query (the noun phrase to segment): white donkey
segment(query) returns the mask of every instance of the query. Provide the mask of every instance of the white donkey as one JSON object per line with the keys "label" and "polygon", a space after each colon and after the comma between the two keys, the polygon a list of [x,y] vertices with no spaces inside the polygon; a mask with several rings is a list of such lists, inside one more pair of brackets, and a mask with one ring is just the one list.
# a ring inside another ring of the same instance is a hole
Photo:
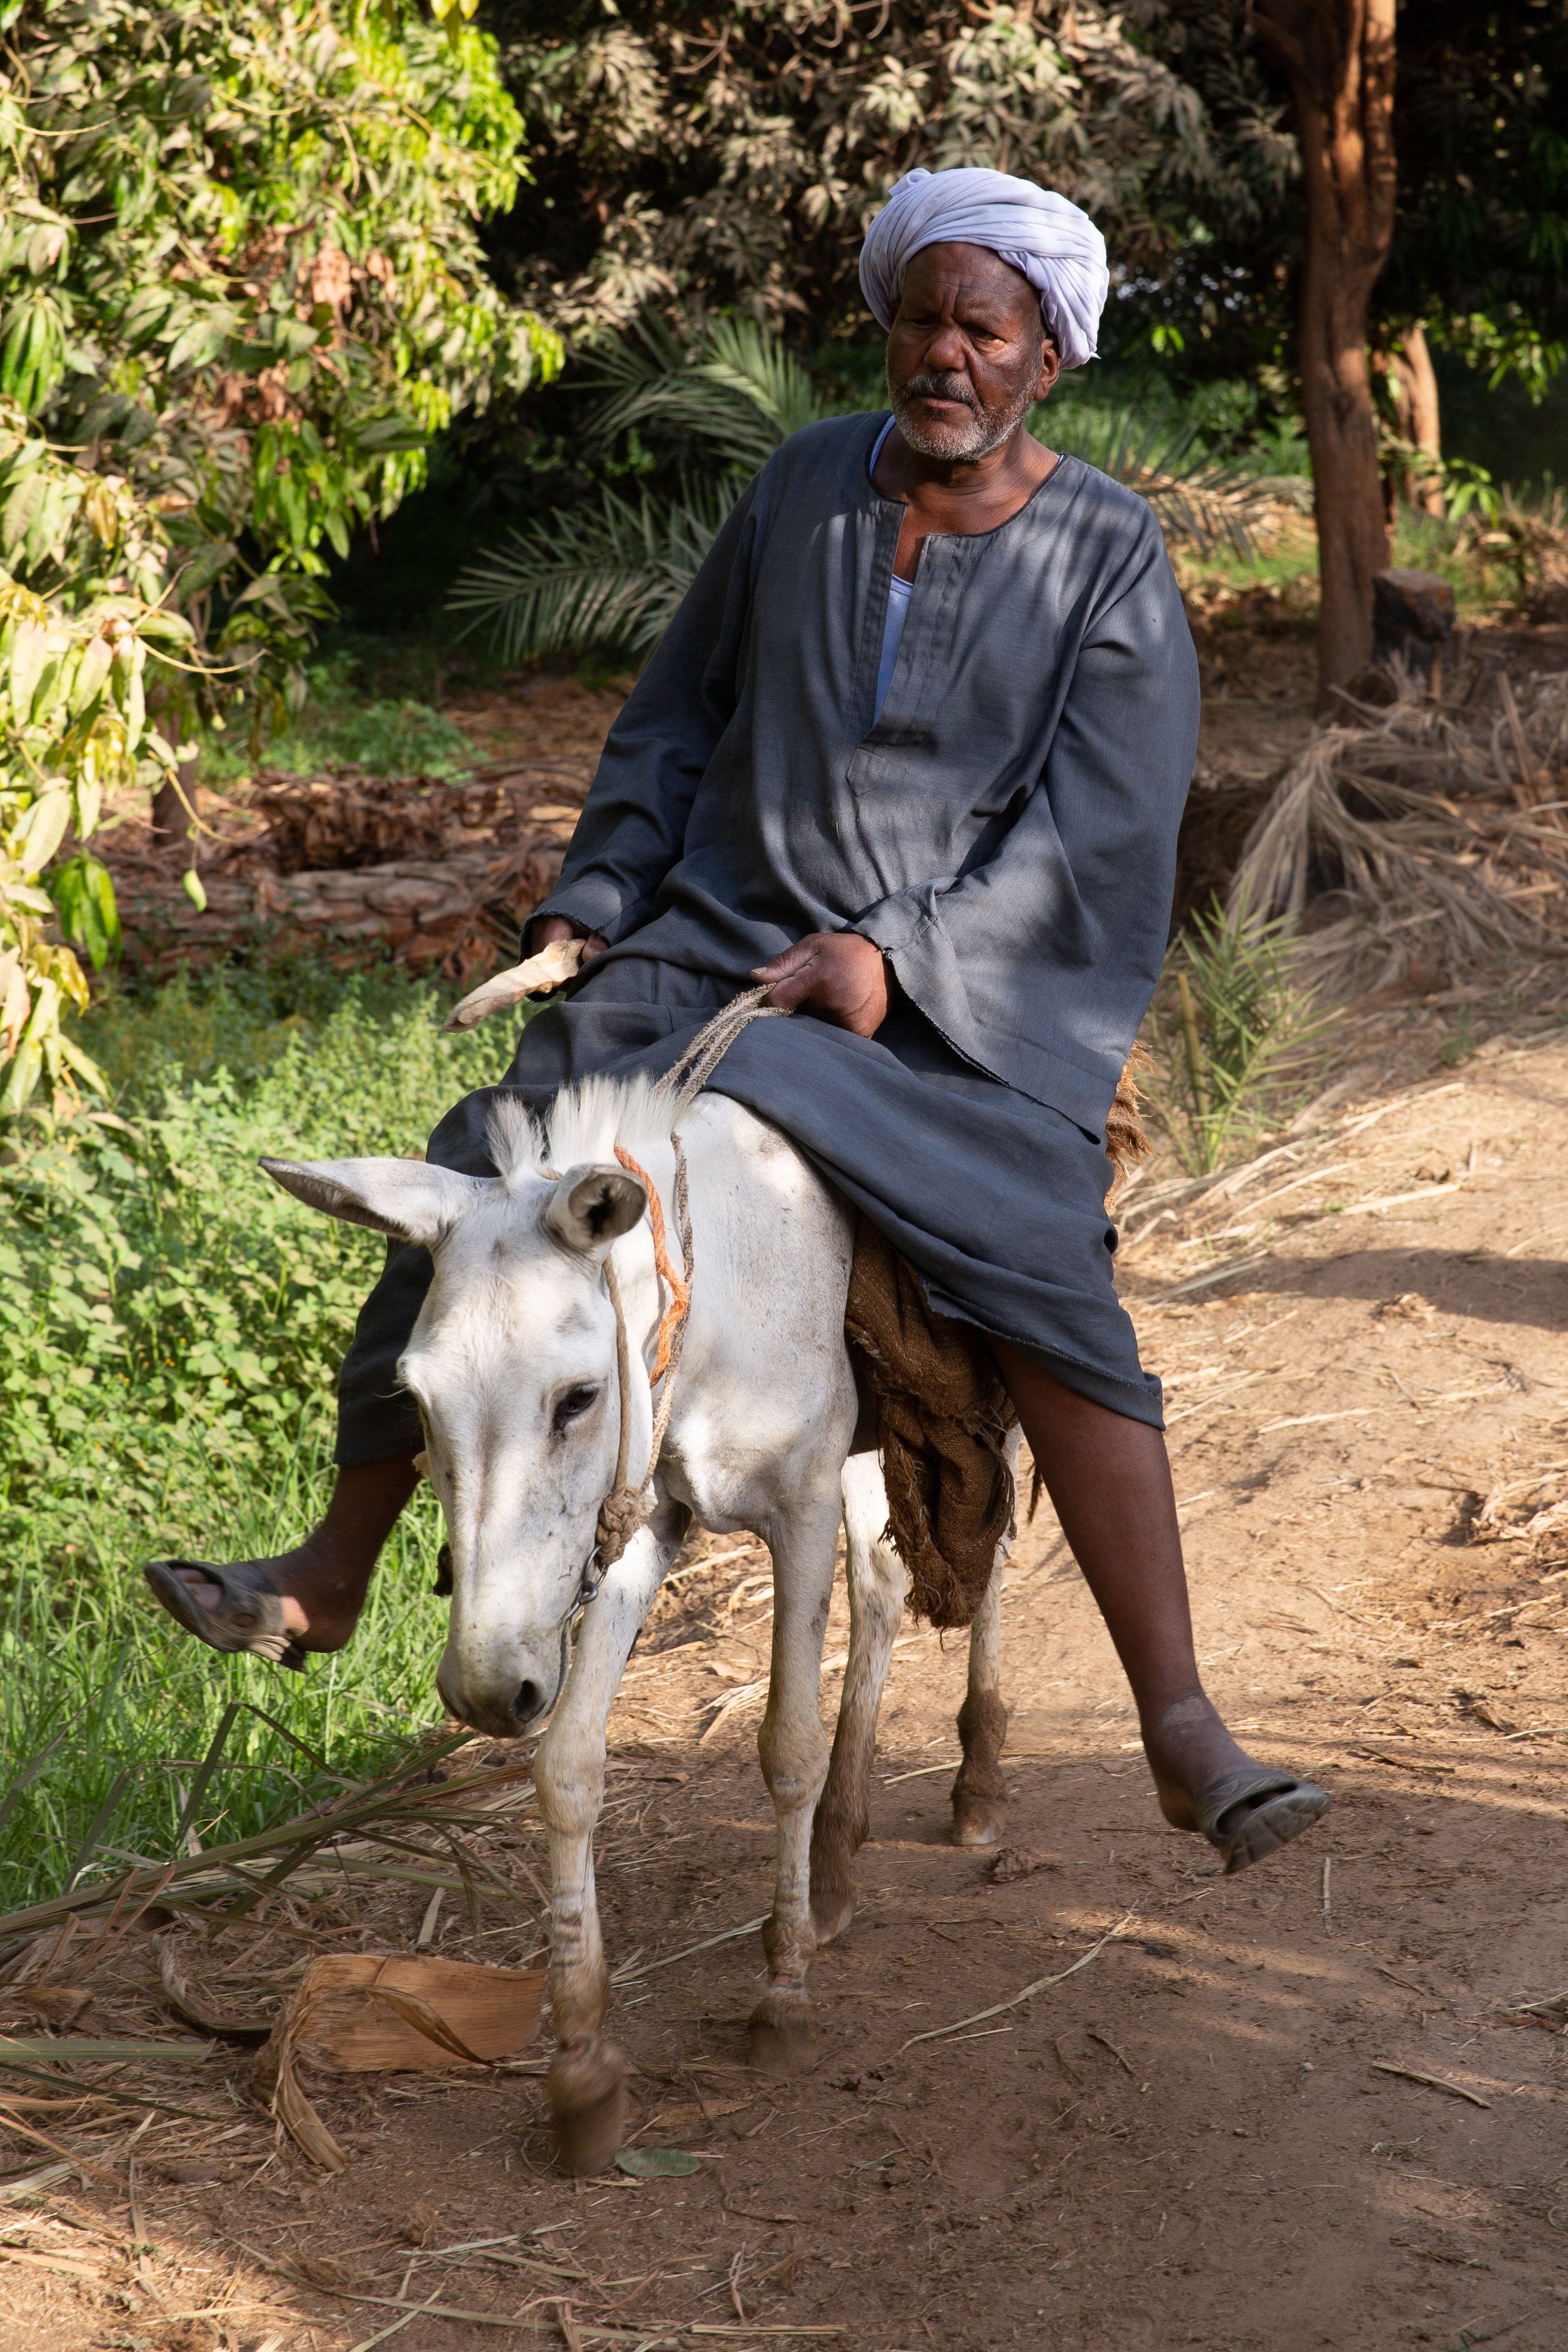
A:
{"label": "white donkey", "polygon": [[[520,1104],[503,1102],[492,1120],[493,1180],[391,1158],[263,1166],[308,1205],[431,1249],[436,1277],[399,1369],[425,1420],[427,1467],[445,1513],[452,1561],[452,1616],[437,1685],[452,1715],[486,1734],[512,1737],[552,1717],[537,1754],[534,1782],[549,1835],[552,1896],[551,1993],[556,2044],[548,2086],[563,2165],[580,2173],[604,2169],[617,2148],[625,2105],[625,2060],[602,2032],[609,1989],[596,1909],[592,1842],[604,1790],[606,1722],[631,1647],[692,1520],[717,1533],[755,1532],[770,1548],[775,1580],[771,1681],[758,1750],[777,1819],[776,1890],[763,1936],[770,1982],[749,2024],[752,2062],[786,2072],[810,2062],[812,2035],[805,1975],[812,1957],[851,1916],[850,1860],[867,1831],[877,1713],[909,1579],[883,1533],[888,1511],[876,1453],[854,1453],[859,1409],[842,1325],[853,1245],[853,1212],[781,1134],[722,1096],[702,1095],[680,1117],[694,1240],[692,1297],[672,1412],[641,1527],[594,1590],[595,1519],[615,1481],[624,1390],[634,1486],[650,1457],[655,1402],[649,1378],[662,1306],[646,1190],[616,1159],[618,1143],[671,1207],[676,1097],[667,1087],[595,1080],[557,1098],[541,1131]],[[973,1631],[953,1825],[960,1843],[992,1842],[1005,1797],[998,1762],[1006,1717],[998,1695],[1000,1561]],[[819,1673],[840,1517],[846,1526],[851,1622],[848,1664],[831,1762],[818,1708]],[[631,1380],[617,1379],[616,1288],[631,1343]]]}

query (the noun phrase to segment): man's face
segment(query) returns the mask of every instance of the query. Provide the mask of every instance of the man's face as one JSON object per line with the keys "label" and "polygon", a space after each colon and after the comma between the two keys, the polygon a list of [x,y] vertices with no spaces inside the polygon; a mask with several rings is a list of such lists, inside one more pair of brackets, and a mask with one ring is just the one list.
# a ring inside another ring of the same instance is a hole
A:
{"label": "man's face", "polygon": [[1048,396],[1059,372],[1059,355],[1044,332],[1037,299],[1024,276],[985,247],[957,242],[929,246],[915,255],[907,271],[900,304],[888,335],[887,376],[890,403],[903,439],[918,455],[950,463],[975,462],[1010,438],[1036,402]]}

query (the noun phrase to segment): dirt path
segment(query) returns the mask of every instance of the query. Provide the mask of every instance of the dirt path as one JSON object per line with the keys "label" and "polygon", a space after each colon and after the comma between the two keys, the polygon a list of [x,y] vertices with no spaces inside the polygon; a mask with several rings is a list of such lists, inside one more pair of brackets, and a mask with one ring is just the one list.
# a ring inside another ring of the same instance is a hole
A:
{"label": "dirt path", "polygon": [[[135,2262],[124,2192],[98,2182],[0,2207],[0,2302],[7,2352],[100,2346],[326,2352],[367,2345],[411,2303],[531,2321],[516,2331],[432,2315],[400,2327],[403,2352],[467,2352],[495,2344],[839,2343],[847,2352],[1203,2346],[1215,2352],[1456,2347],[1507,2331],[1510,2352],[1545,2352],[1568,2341],[1567,1998],[1568,1969],[1563,1628],[1568,1618],[1568,1046],[1501,1043],[1458,1070],[1334,1109],[1330,1126],[1242,1181],[1137,1215],[1123,1279],[1150,1361],[1163,1376],[1206,1675],[1256,1753],[1321,1778],[1336,1801],[1323,1831],[1230,1882],[1155,1811],[1115,1660],[1047,1512],[1020,1539],[1005,1609],[1015,1876],[945,1843],[963,1650],[911,1625],[895,1654],[858,1920],[816,1968],[822,2063],[803,2083],[765,2083],[742,2068],[742,2023],[760,1984],[756,1936],[723,1937],[765,1907],[771,1831],[753,1748],[770,1612],[755,1551],[723,1541],[665,1598],[619,1704],[600,1881],[610,1954],[626,1967],[616,2028],[637,2063],[634,2142],[700,2152],[694,2178],[569,2184],[547,2173],[536,2063],[477,2084],[395,2079],[329,2095],[323,2110],[354,2151],[349,2172],[323,2181],[253,2116],[240,2067],[205,2160],[169,2165],[149,2136],[138,2168]],[[521,1875],[518,1904],[487,1903],[481,1937],[449,1906],[436,1936],[446,1954],[511,1961],[538,1949],[539,1903]],[[540,1871],[542,1848],[529,1803],[494,1830],[493,1855]],[[426,1897],[408,1889],[363,1939],[412,1941]],[[47,2157],[13,2141],[6,2171]]]}

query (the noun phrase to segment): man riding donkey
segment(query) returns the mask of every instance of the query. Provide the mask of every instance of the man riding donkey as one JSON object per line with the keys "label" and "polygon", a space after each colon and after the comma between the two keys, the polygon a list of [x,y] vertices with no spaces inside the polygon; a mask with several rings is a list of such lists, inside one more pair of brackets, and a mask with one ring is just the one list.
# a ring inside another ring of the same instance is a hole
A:
{"label": "man riding donkey", "polygon": [[[794,434],[746,488],[611,732],[555,892],[532,920],[531,945],[584,939],[579,977],[529,1022],[500,1087],[469,1095],[437,1126],[427,1159],[471,1175],[493,1175],[485,1121],[499,1093],[538,1106],[590,1074],[665,1073],[716,1011],[751,983],[771,983],[770,1004],[816,1017],[755,1022],[737,1037],[710,1083],[787,1134],[918,1274],[931,1308],[983,1334],[1131,1683],[1161,1808],[1171,1823],[1203,1833],[1235,1871],[1294,1838],[1329,1808],[1321,1790],[1247,1759],[1201,1685],[1160,1398],[1113,1286],[1104,1136],[1119,1078],[1161,969],[1198,718],[1197,662],[1159,526],[1141,499],[1026,431],[1028,411],[1092,355],[1109,283],[1102,236],[1069,201],[994,170],[907,173],[866,236],[860,284],[887,336],[889,413],[833,417]],[[341,1375],[336,1486],[323,1521],[292,1551],[256,1563],[153,1562],[153,1591],[184,1628],[222,1651],[252,1651],[291,1665],[349,1642],[382,1547],[419,1478],[420,1419],[396,1372],[432,1276],[425,1248],[393,1243]]]}

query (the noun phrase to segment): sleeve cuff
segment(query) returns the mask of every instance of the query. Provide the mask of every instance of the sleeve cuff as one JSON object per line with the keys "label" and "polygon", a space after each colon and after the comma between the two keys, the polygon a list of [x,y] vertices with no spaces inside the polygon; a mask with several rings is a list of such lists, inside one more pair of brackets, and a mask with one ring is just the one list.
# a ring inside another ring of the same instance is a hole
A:
{"label": "sleeve cuff", "polygon": [[906,892],[892,896],[862,913],[848,928],[880,949],[886,954],[891,954],[908,946],[929,918],[930,909],[923,902],[929,892],[923,889],[919,895]]}
{"label": "sleeve cuff", "polygon": [[582,934],[598,936],[614,946],[647,919],[647,908],[642,901],[626,908],[614,884],[605,877],[584,876],[547,898],[528,919],[531,927],[547,916],[566,918]]}

